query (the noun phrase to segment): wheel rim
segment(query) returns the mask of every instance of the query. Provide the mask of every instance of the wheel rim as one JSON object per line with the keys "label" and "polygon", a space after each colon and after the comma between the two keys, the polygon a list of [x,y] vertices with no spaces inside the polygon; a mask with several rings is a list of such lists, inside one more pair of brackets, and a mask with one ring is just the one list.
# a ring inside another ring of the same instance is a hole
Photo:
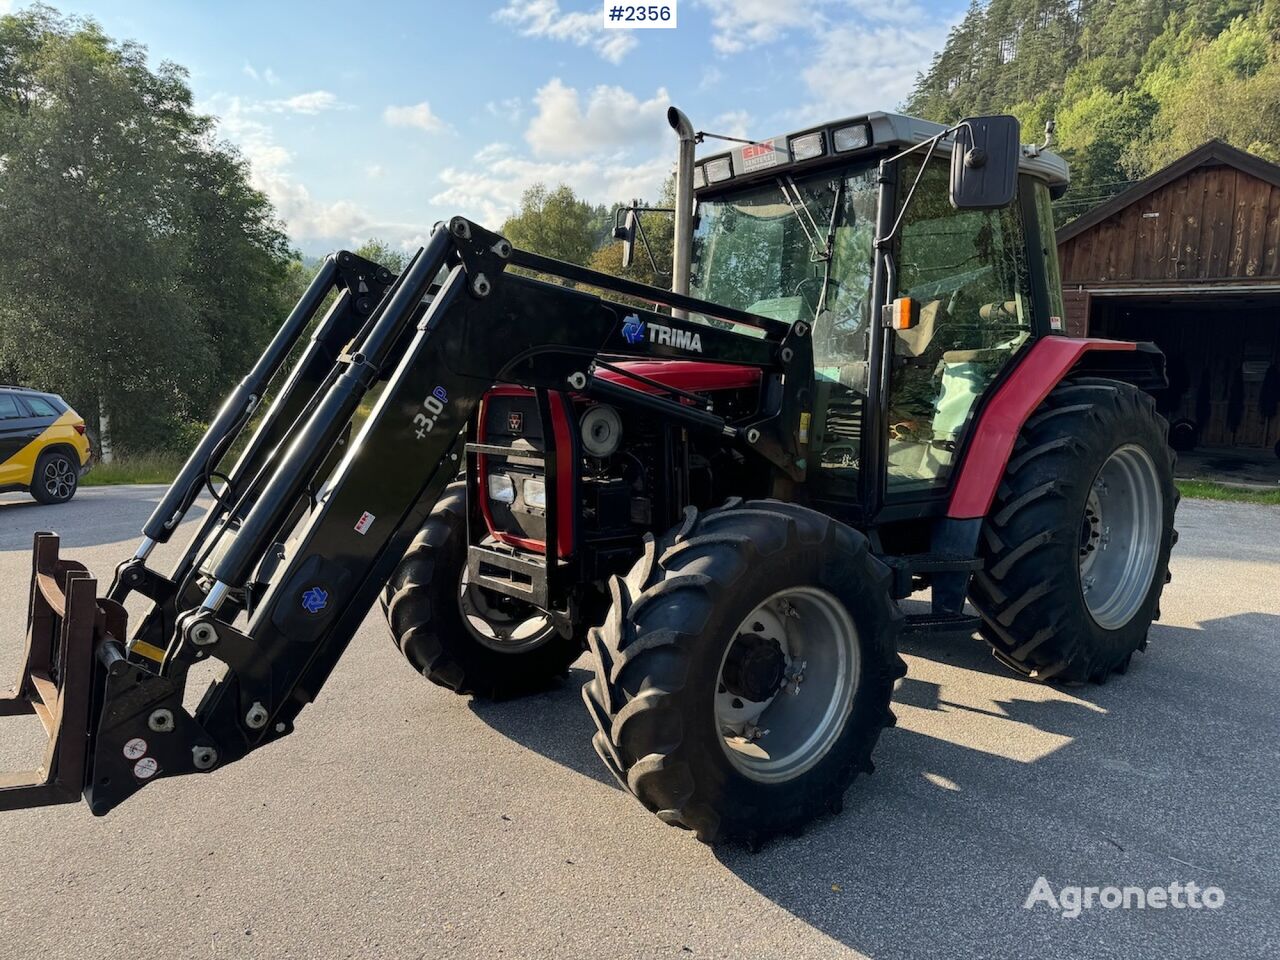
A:
{"label": "wheel rim", "polygon": [[515,653],[529,650],[542,644],[556,631],[549,614],[530,604],[511,598],[500,597],[482,588],[470,584],[468,571],[464,569],[460,582],[459,605],[463,617],[480,643],[489,648],[505,653]]}
{"label": "wheel rim", "polygon": [[779,782],[794,779],[822,760],[844,728],[860,678],[860,656],[856,629],[844,605],[832,594],[813,587],[797,587],[777,592],[757,607],[739,626],[720,663],[715,702],[715,727],[726,756],[737,769],[756,781]]}
{"label": "wheel rim", "polygon": [[1080,586],[1090,615],[1099,626],[1115,631],[1132,620],[1144,603],[1154,575],[1163,534],[1163,496],[1156,466],[1147,451],[1136,445],[1124,445],[1113,452],[1097,474],[1087,500],[1080,534],[1079,555]]}
{"label": "wheel rim", "polygon": [[44,489],[51,497],[62,499],[70,495],[75,485],[75,475],[70,463],[66,458],[58,457],[49,461],[45,466],[43,476]]}

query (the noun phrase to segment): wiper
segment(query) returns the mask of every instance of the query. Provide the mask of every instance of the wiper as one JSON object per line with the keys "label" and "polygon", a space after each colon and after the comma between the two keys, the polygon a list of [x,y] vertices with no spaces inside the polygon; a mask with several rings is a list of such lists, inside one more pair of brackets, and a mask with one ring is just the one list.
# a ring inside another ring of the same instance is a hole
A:
{"label": "wiper", "polygon": [[822,285],[815,311],[815,317],[820,316],[825,309],[834,260],[834,250],[837,226],[846,186],[846,179],[842,177],[833,183],[835,190],[835,195],[826,238],[824,257],[825,262]]}
{"label": "wiper", "polygon": [[819,246],[818,237],[821,231],[792,177],[788,175],[785,179],[778,177],[777,182],[783,195],[796,217],[811,247],[811,263],[830,261],[831,254],[830,241],[825,247]]}

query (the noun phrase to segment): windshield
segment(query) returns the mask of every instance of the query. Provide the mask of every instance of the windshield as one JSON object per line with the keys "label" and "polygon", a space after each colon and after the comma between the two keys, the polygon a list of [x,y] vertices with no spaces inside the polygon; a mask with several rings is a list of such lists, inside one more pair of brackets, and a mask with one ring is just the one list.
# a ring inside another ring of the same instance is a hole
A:
{"label": "windshield", "polygon": [[792,323],[800,319],[820,327],[848,330],[861,326],[869,314],[872,249],[876,204],[876,185],[868,164],[837,171],[829,171],[797,181],[786,175],[744,191],[700,202],[692,252],[691,291],[695,297]]}

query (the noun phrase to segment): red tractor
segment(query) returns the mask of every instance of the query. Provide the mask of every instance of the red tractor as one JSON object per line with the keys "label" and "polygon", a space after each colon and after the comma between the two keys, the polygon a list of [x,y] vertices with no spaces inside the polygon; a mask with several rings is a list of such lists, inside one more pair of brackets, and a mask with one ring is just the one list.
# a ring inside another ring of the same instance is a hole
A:
{"label": "red tractor", "polygon": [[[1165,386],[1163,358],[1151,345],[1064,337],[1050,200],[1067,187],[1066,164],[1042,148],[1023,146],[1012,117],[971,118],[952,128],[879,112],[749,144],[693,162],[694,130],[675,109],[669,117],[681,140],[671,292],[532,255],[461,217],[441,225],[400,277],[346,252],[330,258],[258,363],[233,393],[144,530],[143,542],[100,599],[86,573],[58,557],[55,536],[37,536],[27,663],[4,712],[38,712],[51,732],[44,770],[3,781],[0,809],[84,798],[101,815],[158,776],[211,771],[289,733],[379,596],[397,646],[418,672],[459,693],[505,698],[543,687],[587,650],[594,675],[582,693],[597,730],[592,743],[618,781],[664,821],[716,838],[756,843],[836,808],[892,719],[902,631],[981,632],[1003,664],[1037,681],[1102,682],[1144,647],[1166,581],[1176,499],[1166,427],[1150,395]],[[169,575],[147,565],[216,471],[215,503]],[[193,713],[181,705],[189,667],[209,657],[227,667]],[[234,466],[218,466],[292,353],[296,358]],[[133,592],[150,599],[150,611],[130,634],[120,603]],[[927,586],[930,612],[905,615],[898,602]],[[617,229],[631,253],[639,220],[634,209]],[[353,438],[349,425],[368,394],[378,398]]]}

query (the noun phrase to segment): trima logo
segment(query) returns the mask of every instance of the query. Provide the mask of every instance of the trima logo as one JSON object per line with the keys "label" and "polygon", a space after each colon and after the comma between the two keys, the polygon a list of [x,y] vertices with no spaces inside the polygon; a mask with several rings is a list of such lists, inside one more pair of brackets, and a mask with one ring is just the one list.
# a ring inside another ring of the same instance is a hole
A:
{"label": "trima logo", "polygon": [[647,329],[649,342],[695,352],[702,352],[701,338],[699,333],[671,327],[663,324],[643,321],[635,314],[625,318],[621,333],[629,344],[637,344],[645,340]]}
{"label": "trima logo", "polygon": [[316,614],[322,611],[328,604],[328,593],[319,586],[314,586],[302,593],[301,604],[304,610],[311,614]]}
{"label": "trima logo", "polygon": [[622,330],[623,337],[627,340],[628,343],[635,344],[639,343],[644,339],[645,333],[646,325],[635,313],[625,318]]}

